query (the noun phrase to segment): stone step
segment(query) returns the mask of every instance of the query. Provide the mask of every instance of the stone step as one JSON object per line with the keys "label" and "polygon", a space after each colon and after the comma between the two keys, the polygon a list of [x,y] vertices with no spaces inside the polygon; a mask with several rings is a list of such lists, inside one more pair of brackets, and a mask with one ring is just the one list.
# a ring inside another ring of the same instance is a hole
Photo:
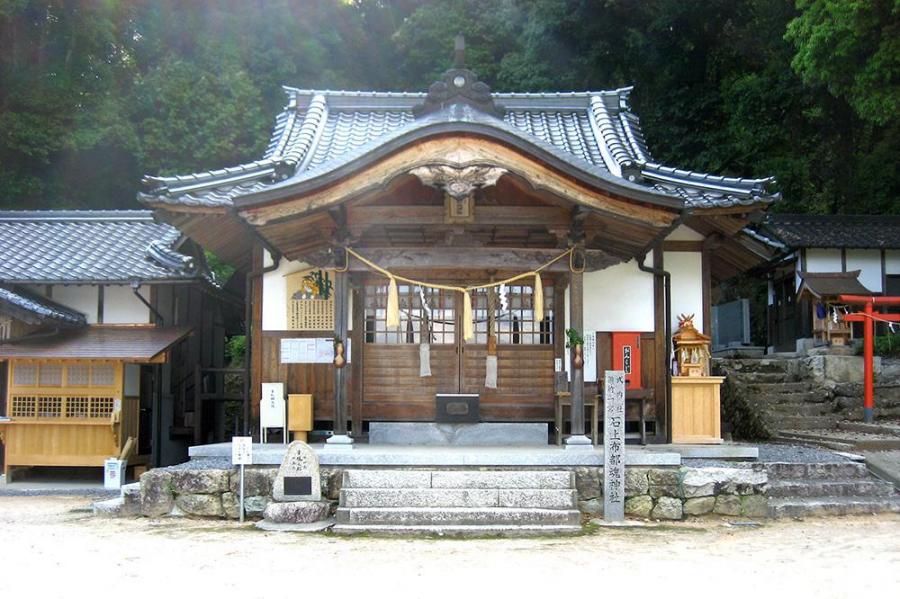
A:
{"label": "stone step", "polygon": [[806,517],[833,516],[860,514],[872,514],[894,512],[900,512],[900,500],[896,497],[869,497],[865,498],[847,497],[818,497],[814,498],[773,498],[769,500],[769,515],[774,518],[787,517],[801,518]]}
{"label": "stone step", "polygon": [[797,360],[787,359],[778,359],[765,358],[761,359],[733,359],[721,362],[723,366],[726,367],[728,372],[753,373],[779,373],[786,374],[793,373],[798,365]]}
{"label": "stone step", "polygon": [[768,484],[768,497],[773,498],[804,497],[808,498],[832,496],[849,497],[890,497],[895,495],[893,484],[873,479],[868,480],[852,479],[849,480],[783,480],[773,481]]}
{"label": "stone step", "polygon": [[842,418],[843,414],[835,414],[833,404],[829,403],[773,403],[765,405],[765,409],[768,411],[770,416],[779,418],[784,417],[810,417],[829,416],[834,415]]}
{"label": "stone step", "polygon": [[728,371],[725,376],[736,382],[744,384],[756,384],[760,383],[767,384],[783,384],[797,381],[793,376],[778,372],[752,372]]}
{"label": "stone step", "polygon": [[757,402],[762,405],[826,405],[831,406],[835,405],[835,400],[830,394],[822,392],[791,392],[787,393],[762,393],[758,394],[748,393],[746,396],[749,402]]}
{"label": "stone step", "polygon": [[349,508],[368,507],[482,507],[537,508],[556,509],[574,509],[576,505],[575,491],[570,489],[380,489],[344,488],[340,495],[340,506]]}
{"label": "stone step", "polygon": [[834,429],[838,421],[842,419],[842,415],[838,414],[826,416],[787,416],[775,414],[771,414],[766,418],[769,424],[774,428],[778,430],[811,430]]}
{"label": "stone step", "polygon": [[831,440],[821,436],[815,436],[809,433],[812,431],[805,431],[799,434],[794,431],[777,431],[775,435],[775,440],[782,443],[790,443],[811,444],[836,451],[845,452],[853,452],[855,448],[854,444],[850,443]]}
{"label": "stone step", "polygon": [[529,525],[533,526],[552,525],[580,525],[581,519],[580,511],[575,510],[487,507],[476,508],[458,507],[423,507],[419,508],[401,507],[373,507],[345,508],[341,507],[337,509],[336,520],[338,524],[369,525],[448,525],[452,526],[513,525]]}
{"label": "stone step", "polygon": [[431,536],[496,536],[503,537],[526,536],[539,536],[546,535],[551,536],[580,534],[582,530],[581,525],[517,525],[513,524],[495,525],[409,525],[337,524],[331,529],[334,534],[362,534],[414,536],[414,535]]}
{"label": "stone step", "polygon": [[770,485],[773,481],[796,480],[837,480],[860,479],[867,480],[870,475],[865,463],[848,462],[809,463],[795,462],[771,462],[765,464],[765,468],[770,478]]}
{"label": "stone step", "polygon": [[432,488],[455,489],[571,489],[574,484],[574,474],[569,471],[439,471],[420,470],[412,471],[389,470],[346,470],[343,475],[342,488],[356,488],[423,489]]}
{"label": "stone step", "polygon": [[124,498],[122,496],[106,500],[94,502],[92,505],[92,512],[95,517],[108,518],[116,518],[139,514],[139,505],[136,513],[128,513],[131,511],[126,506]]}
{"label": "stone step", "polygon": [[900,427],[895,424],[885,425],[877,423],[854,422],[848,421],[843,421],[838,423],[838,428],[842,430],[854,432],[884,435],[896,436],[900,437]]}
{"label": "stone step", "polygon": [[822,390],[820,386],[814,383],[806,382],[778,382],[774,383],[747,383],[745,390],[748,394],[759,395],[773,395],[803,393],[813,393],[820,394]]}

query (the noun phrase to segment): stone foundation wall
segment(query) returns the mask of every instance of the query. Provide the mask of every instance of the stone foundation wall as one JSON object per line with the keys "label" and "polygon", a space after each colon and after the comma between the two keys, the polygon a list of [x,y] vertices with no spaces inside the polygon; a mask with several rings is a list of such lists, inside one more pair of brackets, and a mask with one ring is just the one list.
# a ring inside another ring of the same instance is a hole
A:
{"label": "stone foundation wall", "polygon": [[[767,516],[767,474],[761,463],[743,467],[631,467],[626,469],[626,514],[633,517],[674,520],[711,514],[760,518]],[[141,476],[141,514],[148,517],[179,516],[226,518],[236,519],[238,515],[239,489],[239,474],[237,469],[188,469],[175,467],[151,470]],[[245,500],[246,516],[260,519],[266,507],[272,500],[272,487],[278,468],[273,466],[253,466],[245,469]],[[603,502],[602,491],[603,469],[599,467],[574,467],[579,509],[585,514],[594,516],[602,513]],[[338,502],[343,469],[322,467],[321,473],[323,499]]]}

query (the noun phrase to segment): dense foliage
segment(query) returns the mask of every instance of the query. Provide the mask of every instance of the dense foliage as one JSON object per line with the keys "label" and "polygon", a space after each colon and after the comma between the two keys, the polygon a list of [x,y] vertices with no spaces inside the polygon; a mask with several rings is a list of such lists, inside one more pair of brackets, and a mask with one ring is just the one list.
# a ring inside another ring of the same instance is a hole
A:
{"label": "dense foliage", "polygon": [[186,172],[254,159],[263,151],[273,118],[283,103],[282,84],[311,88],[424,90],[450,63],[453,35],[466,34],[469,65],[496,89],[521,91],[602,89],[634,84],[633,101],[657,158],[676,165],[734,175],[776,175],[785,198],[779,211],[898,213],[900,134],[900,0],[879,0],[757,0],[191,0],[0,0],[0,205],[9,208],[136,207],[135,196],[142,174]]}

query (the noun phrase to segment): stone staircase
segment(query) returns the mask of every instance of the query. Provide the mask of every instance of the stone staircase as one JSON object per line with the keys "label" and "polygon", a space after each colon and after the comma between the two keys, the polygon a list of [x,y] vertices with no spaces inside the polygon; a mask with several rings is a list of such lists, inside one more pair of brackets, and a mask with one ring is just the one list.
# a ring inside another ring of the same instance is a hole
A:
{"label": "stone staircase", "polygon": [[140,482],[128,484],[122,486],[120,496],[110,499],[92,503],[93,515],[100,517],[124,517],[137,516],[141,514]]}
{"label": "stone staircase", "polygon": [[733,413],[729,415],[739,426],[743,425],[744,436],[756,436],[775,437],[783,430],[816,430],[831,429],[845,417],[832,391],[812,382],[802,380],[798,360],[786,358],[716,361],[719,371],[727,376],[724,401]]}
{"label": "stone staircase", "polygon": [[830,516],[892,512],[900,512],[900,497],[893,484],[871,476],[865,464],[853,462],[815,463],[798,463],[776,462],[765,464],[768,475],[769,514],[772,518]]}
{"label": "stone staircase", "polygon": [[573,473],[568,471],[467,471],[434,469],[430,470],[348,470],[343,474],[342,488],[333,531],[339,534],[368,533],[391,534],[470,535],[516,535],[577,533],[581,531],[581,516],[577,508]]}

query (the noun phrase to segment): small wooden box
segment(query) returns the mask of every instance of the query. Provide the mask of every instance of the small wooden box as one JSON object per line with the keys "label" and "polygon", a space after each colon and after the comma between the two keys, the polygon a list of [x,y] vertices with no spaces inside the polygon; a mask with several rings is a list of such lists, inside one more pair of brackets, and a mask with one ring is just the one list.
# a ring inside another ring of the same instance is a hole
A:
{"label": "small wooden box", "polygon": [[313,429],[313,396],[310,394],[288,394],[288,430],[292,432],[306,432]]}

